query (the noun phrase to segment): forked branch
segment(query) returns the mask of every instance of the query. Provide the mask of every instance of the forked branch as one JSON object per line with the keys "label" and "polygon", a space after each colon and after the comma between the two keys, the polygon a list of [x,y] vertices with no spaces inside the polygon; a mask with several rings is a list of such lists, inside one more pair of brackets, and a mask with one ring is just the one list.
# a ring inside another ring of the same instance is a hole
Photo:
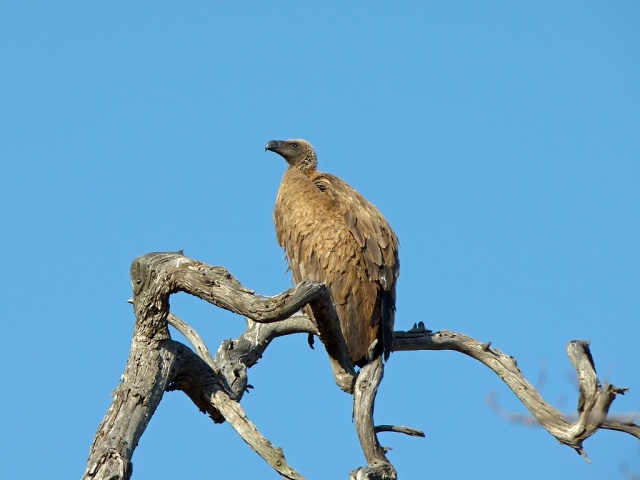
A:
{"label": "forked branch", "polygon": [[[336,382],[345,392],[352,393],[356,376],[330,295],[325,285],[311,282],[303,282],[276,296],[268,297],[258,295],[245,287],[223,267],[218,266],[214,267],[186,257],[180,253],[151,253],[138,258],[132,263],[132,277],[135,289],[138,285],[146,281],[150,270],[154,270],[155,278],[161,279],[167,298],[169,294],[182,291],[198,297],[212,304],[249,318],[254,321],[262,324],[278,322],[291,316],[303,306],[309,303],[312,309],[322,311],[323,317],[330,320],[314,326],[328,353]],[[166,323],[168,309],[163,318]]]}
{"label": "forked branch", "polygon": [[[186,257],[180,253],[155,253],[136,258],[131,268],[136,319],[130,355],[120,384],[114,393],[114,401],[98,430],[91,451],[84,479],[129,479],[131,475],[131,457],[138,441],[161,399],[164,391],[183,390],[199,409],[208,413],[216,423],[227,420],[244,440],[285,478],[300,480],[302,476],[287,464],[281,449],[274,447],[247,418],[239,403],[248,386],[248,369],[255,364],[275,338],[294,333],[318,334],[329,355],[336,382],[343,390],[354,394],[354,422],[368,465],[351,472],[351,479],[396,479],[396,474],[377,438],[379,431],[391,431],[423,436],[422,432],[411,428],[386,425],[374,427],[373,416],[376,392],[383,375],[383,364],[379,358],[369,363],[356,375],[351,362],[327,288],[323,285],[303,282],[275,297],[263,297],[244,287],[224,267],[212,267]],[[568,343],[568,354],[578,373],[580,393],[576,418],[572,421],[545,402],[518,369],[515,359],[486,344],[464,335],[446,331],[432,332],[419,325],[407,332],[396,331],[393,351],[434,350],[451,350],[463,353],[487,365],[506,383],[544,428],[560,441],[586,457],[581,443],[601,428],[626,432],[640,439],[640,428],[636,423],[608,418],[608,410],[615,397],[626,390],[599,382],[587,342],[575,341]],[[247,329],[237,339],[224,341],[213,357],[204,342],[193,328],[169,312],[169,296],[178,291],[187,292],[220,307],[247,317]],[[329,321],[315,325],[305,314],[295,313],[307,303]],[[170,338],[168,323],[180,330],[190,342],[197,353]]]}
{"label": "forked branch", "polygon": [[567,352],[573,365],[577,369],[580,386],[580,394],[578,402],[578,414],[576,420],[572,422],[563,414],[547,403],[526,379],[518,367],[515,359],[492,347],[490,343],[483,343],[462,334],[447,331],[431,332],[420,325],[407,332],[396,332],[393,347],[393,351],[438,350],[451,350],[463,353],[483,363],[496,373],[509,387],[542,426],[560,442],[573,448],[587,459],[586,453],[582,446],[583,442],[601,428],[623,431],[640,438],[640,427],[631,422],[608,421],[607,416],[610,405],[618,394],[624,394],[626,390],[610,385],[601,385],[597,377],[588,342],[578,340],[569,342]]}
{"label": "forked branch", "polygon": [[[99,428],[90,452],[84,479],[129,479],[132,473],[131,458],[139,440],[165,391],[179,389],[184,390],[200,409],[209,413],[215,421],[227,420],[245,441],[285,478],[296,480],[304,479],[301,475],[288,466],[281,450],[264,438],[247,418],[239,404],[212,367],[212,360],[203,342],[197,349],[206,360],[201,359],[185,346],[171,340],[168,332],[169,294],[182,290],[200,296],[217,305],[234,310],[253,309],[258,320],[270,322],[283,311],[290,315],[316,295],[320,295],[326,287],[309,284],[297,286],[273,299],[255,302],[251,293],[223,269],[206,266],[175,253],[156,253],[137,258],[132,264],[131,276],[134,293],[133,302],[136,320],[130,355],[120,386],[115,390],[113,403]],[[199,339],[194,330],[192,339]]]}

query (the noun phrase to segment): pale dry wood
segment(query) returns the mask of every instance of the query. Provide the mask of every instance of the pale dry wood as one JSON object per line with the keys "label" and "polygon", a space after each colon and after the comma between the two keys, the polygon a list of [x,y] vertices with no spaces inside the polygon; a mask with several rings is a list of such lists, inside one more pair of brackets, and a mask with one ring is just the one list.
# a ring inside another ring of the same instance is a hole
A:
{"label": "pale dry wood", "polygon": [[382,357],[378,356],[363,367],[357,379],[353,402],[353,417],[361,447],[368,465],[357,469],[350,473],[350,478],[360,480],[394,480],[398,477],[396,471],[386,457],[385,452],[378,440],[373,421],[373,417],[376,394],[384,374],[384,368]]}
{"label": "pale dry wood", "polygon": [[162,270],[159,274],[164,282],[168,294],[182,291],[196,296],[212,304],[249,318],[258,323],[267,323],[278,322],[292,315],[308,303],[311,309],[324,320],[315,326],[329,356],[336,383],[346,392],[352,393],[356,375],[346,345],[329,291],[325,285],[309,282],[302,282],[282,293],[272,297],[259,296],[245,287],[223,267],[213,267],[187,257],[179,253],[153,253],[134,260],[134,264],[144,262],[154,263]]}
{"label": "pale dry wood", "polygon": [[83,480],[122,479],[126,480],[131,478],[132,470],[131,458],[140,438],[157,407],[168,384],[172,377],[175,360],[174,344],[171,340],[150,341],[134,334],[128,361],[120,384],[113,393],[113,401],[97,431],[90,452],[86,470],[83,476]]}
{"label": "pale dry wood", "polygon": [[[209,413],[215,421],[227,420],[244,440],[285,478],[299,480],[304,478],[287,464],[281,449],[275,447],[263,437],[248,419],[239,404],[227,392],[212,367],[185,346],[171,340],[167,327],[169,312],[169,295],[180,290],[195,293],[185,288],[184,283],[197,290],[202,285],[182,270],[195,268],[212,284],[245,294],[249,292],[222,269],[204,268],[179,253],[157,253],[140,257],[132,263],[131,276],[134,293],[133,303],[136,319],[130,356],[120,385],[114,393],[114,400],[98,430],[92,446],[84,479],[130,479],[132,471],[131,458],[139,440],[162,397],[164,391],[179,389],[185,391],[200,409]],[[308,294],[308,290],[325,291],[324,287],[308,286],[286,293],[285,298],[276,308],[279,316],[283,310],[291,313],[290,304],[299,301],[299,297]],[[223,301],[208,292],[197,291],[210,301],[243,309],[243,302],[227,301],[227,292],[223,293]],[[195,331],[189,331],[181,325],[196,344],[201,340]],[[208,351],[202,342],[198,349],[206,359]],[[271,311],[270,305],[261,310],[259,304],[258,311]],[[174,323],[179,324],[179,319],[173,318]]]}
{"label": "pale dry wood", "polygon": [[[278,323],[260,324],[247,319],[247,329],[237,339],[224,341],[219,349],[213,362],[216,371],[226,382],[239,401],[247,386],[247,370],[256,363],[272,340],[279,336],[297,333],[318,334],[313,323],[305,314],[297,314]],[[424,437],[424,432],[407,427],[386,425],[373,426],[373,413],[376,393],[383,376],[383,366],[381,357],[377,357],[371,364],[365,366],[359,374],[354,397],[354,421],[368,465],[353,472],[354,477],[368,480],[385,479],[391,480],[396,478],[395,470],[385,457],[384,450],[378,442],[376,434],[380,432],[393,432]],[[196,350],[209,357],[208,352],[197,332],[173,315],[169,315],[169,322],[178,328],[191,342]]]}
{"label": "pale dry wood", "polygon": [[[631,412],[620,414],[608,414],[606,419],[602,424],[600,429],[606,429],[620,431],[634,436],[640,440],[640,426],[634,423],[640,418],[640,413],[636,412]],[[511,423],[520,424],[530,427],[543,427],[536,418],[531,415],[513,412],[509,411],[500,405],[494,393],[490,394],[487,399],[488,405],[495,413]],[[571,414],[565,413],[564,415],[567,420],[571,422],[576,422],[579,418],[577,414]]]}
{"label": "pale dry wood", "polygon": [[[289,466],[281,448],[275,446],[259,432],[255,425],[248,418],[238,401],[229,394],[221,384],[218,377],[207,363],[187,347],[180,344],[180,354],[182,367],[167,390],[174,390],[178,389],[184,391],[201,410],[209,413],[213,410],[221,419],[225,419],[246,443],[279,473],[284,478],[294,480],[305,480],[302,475]],[[213,421],[219,421],[212,415]],[[175,316],[171,321],[176,321]]]}
{"label": "pale dry wood", "polygon": [[210,353],[208,348],[198,332],[188,324],[174,314],[170,313],[167,318],[168,323],[178,330],[190,343],[194,348],[198,356],[203,360],[214,370],[215,370],[213,358]]}
{"label": "pale dry wood", "polygon": [[[282,451],[269,443],[246,417],[238,402],[248,387],[247,371],[264,353],[271,341],[279,336],[295,333],[322,334],[321,327],[302,314],[292,313],[309,301],[317,308],[325,309],[322,316],[336,315],[324,285],[301,284],[275,297],[260,297],[244,287],[222,267],[211,267],[175,253],[159,253],[142,256],[133,262],[131,272],[136,320],[131,352],[121,384],[114,393],[114,401],[96,435],[84,479],[126,479],[131,477],[131,456],[136,445],[165,390],[182,390],[204,411],[216,421],[229,420],[240,436],[284,477],[297,479],[304,478],[287,465]],[[601,428],[623,431],[640,438],[640,427],[632,422],[606,416],[611,402],[623,389],[599,383],[587,343],[578,341],[569,343],[568,352],[577,371],[581,386],[578,413],[574,422],[548,405],[523,376],[512,357],[467,336],[445,331],[433,333],[419,326],[407,332],[395,332],[394,351],[425,350],[452,350],[464,353],[488,366],[503,379],[542,425],[554,436],[583,455],[582,442]],[[368,466],[352,471],[350,479],[396,479],[396,474],[376,436],[378,432],[389,431],[422,433],[406,427],[385,426],[373,427],[374,399],[383,373],[381,358],[361,369],[354,394],[354,421]],[[194,294],[214,304],[247,316],[247,329],[238,338],[223,342],[213,359],[204,342],[191,327],[169,313],[168,295],[180,290]],[[347,352],[337,323],[329,326],[330,334],[324,336],[326,350]],[[167,321],[179,328],[192,343],[198,355],[185,346],[170,339]],[[353,389],[355,373],[344,369]]]}
{"label": "pale dry wood", "polygon": [[632,423],[606,421],[610,405],[618,394],[622,394],[627,390],[617,388],[612,385],[601,386],[596,375],[592,357],[587,342],[581,341],[568,342],[567,352],[578,373],[580,384],[580,394],[577,418],[573,423],[562,413],[547,403],[526,379],[518,367],[515,359],[492,347],[490,343],[482,343],[466,335],[447,331],[434,332],[415,326],[412,330],[405,332],[395,332],[394,351],[438,350],[451,350],[463,353],[483,363],[495,372],[509,387],[542,426],[560,442],[571,447],[584,457],[588,458],[582,446],[583,441],[592,435],[600,428],[607,428],[627,432],[639,438],[638,426]]}
{"label": "pale dry wood", "polygon": [[211,355],[205,343],[197,331],[177,316],[170,313],[167,321],[182,334],[190,343],[199,357],[215,372],[219,380],[223,382],[225,389],[235,400],[240,401],[248,386],[247,370],[257,363],[273,339],[282,336],[297,333],[305,333],[318,336],[318,331],[309,317],[303,314],[295,314],[288,318],[275,323],[261,324],[246,317],[247,329],[236,339],[223,340],[214,358]]}
{"label": "pale dry wood", "polygon": [[[175,365],[175,347],[169,336],[166,320],[168,312],[168,296],[163,282],[158,282],[154,271],[144,263],[133,263],[131,269],[132,284],[134,291],[134,308],[137,320],[135,325],[129,357],[120,384],[113,393],[113,402],[99,427],[90,451],[87,467],[83,479],[129,479],[132,473],[131,458],[140,438],[159,403],[166,388],[173,376]],[[150,287],[159,284],[162,294]]]}
{"label": "pale dry wood", "polygon": [[425,435],[423,431],[410,427],[405,426],[387,425],[377,425],[374,429],[375,433],[387,432],[400,433],[410,436],[425,437]]}
{"label": "pale dry wood", "polygon": [[317,335],[318,331],[308,316],[301,314],[296,314],[291,317],[276,323],[260,324],[247,319],[247,329],[236,339],[223,341],[214,358],[214,367],[222,379],[226,382],[228,390],[240,399],[249,386],[247,372],[262,356],[266,349],[275,338],[296,333],[303,333]]}

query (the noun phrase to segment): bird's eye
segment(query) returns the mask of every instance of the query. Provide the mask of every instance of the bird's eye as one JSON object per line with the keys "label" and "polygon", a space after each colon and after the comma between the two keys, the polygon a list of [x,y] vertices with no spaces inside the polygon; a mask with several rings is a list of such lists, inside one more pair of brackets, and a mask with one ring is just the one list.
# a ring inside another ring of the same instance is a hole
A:
{"label": "bird's eye", "polygon": [[299,144],[296,142],[295,142],[291,144],[293,148],[298,148]]}

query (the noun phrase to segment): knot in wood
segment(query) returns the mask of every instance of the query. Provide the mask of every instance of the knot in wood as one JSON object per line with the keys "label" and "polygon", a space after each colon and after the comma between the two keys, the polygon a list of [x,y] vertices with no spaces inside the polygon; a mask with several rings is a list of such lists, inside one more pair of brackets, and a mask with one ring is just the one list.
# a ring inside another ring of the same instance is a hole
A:
{"label": "knot in wood", "polygon": [[138,295],[142,291],[144,287],[148,282],[150,274],[149,269],[147,262],[142,261],[142,257],[137,257],[132,263],[130,269],[130,276],[132,283],[132,287],[134,295]]}
{"label": "knot in wood", "polygon": [[365,379],[361,379],[358,383],[358,388],[361,390],[365,391],[369,389],[370,384],[369,380]]}

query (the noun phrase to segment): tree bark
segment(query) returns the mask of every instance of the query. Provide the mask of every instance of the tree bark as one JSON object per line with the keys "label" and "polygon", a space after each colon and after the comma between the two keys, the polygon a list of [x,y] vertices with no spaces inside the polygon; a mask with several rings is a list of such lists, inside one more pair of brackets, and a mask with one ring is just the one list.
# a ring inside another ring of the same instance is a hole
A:
{"label": "tree bark", "polygon": [[[119,386],[114,391],[112,404],[99,427],[91,448],[84,479],[129,479],[132,474],[131,458],[141,436],[162,398],[164,391],[181,390],[216,422],[228,421],[246,443],[272,466],[282,477],[297,480],[305,478],[288,465],[281,449],[273,446],[247,417],[239,403],[248,386],[248,370],[265,352],[270,343],[279,336],[301,333],[318,335],[327,351],[336,382],[342,390],[354,395],[354,423],[368,465],[352,471],[349,478],[394,480],[398,476],[377,439],[378,431],[393,431],[418,436],[425,436],[420,430],[392,425],[374,426],[373,417],[376,393],[383,376],[383,364],[380,358],[373,359],[358,374],[354,371],[330,296],[325,285],[304,282],[274,297],[261,296],[246,288],[222,267],[213,267],[188,258],[180,253],[151,253],[135,259],[130,269],[134,294],[133,303],[136,319],[129,358]],[[573,422],[546,402],[520,372],[515,359],[484,343],[459,333],[445,331],[431,332],[420,323],[408,332],[396,331],[392,351],[451,350],[470,356],[492,369],[518,397],[540,424],[562,443],[571,447],[587,458],[581,443],[600,429],[611,429],[631,434],[640,439],[640,428],[636,423],[608,418],[608,410],[615,397],[626,390],[599,383],[588,342],[570,341],[566,350],[578,374],[580,389],[576,418]],[[224,341],[214,357],[196,331],[169,311],[169,296],[182,290],[215,305],[247,317],[247,328],[237,339]],[[306,304],[331,320],[319,325],[297,311]],[[171,339],[168,328],[169,323],[183,333],[195,350]]]}
{"label": "tree bark", "polygon": [[560,442],[573,448],[580,454],[588,458],[582,446],[583,441],[601,428],[623,431],[640,438],[640,427],[632,423],[606,422],[607,413],[612,402],[618,394],[624,394],[626,390],[608,384],[602,388],[597,378],[588,342],[578,340],[570,341],[566,349],[570,359],[577,371],[580,384],[580,396],[578,404],[578,419],[571,423],[566,416],[548,404],[526,379],[518,367],[515,359],[492,347],[490,343],[484,343],[462,334],[446,331],[432,332],[415,326],[410,332],[396,332],[393,347],[393,351],[436,350],[453,350],[472,357],[490,368],[501,378],[542,426]]}

